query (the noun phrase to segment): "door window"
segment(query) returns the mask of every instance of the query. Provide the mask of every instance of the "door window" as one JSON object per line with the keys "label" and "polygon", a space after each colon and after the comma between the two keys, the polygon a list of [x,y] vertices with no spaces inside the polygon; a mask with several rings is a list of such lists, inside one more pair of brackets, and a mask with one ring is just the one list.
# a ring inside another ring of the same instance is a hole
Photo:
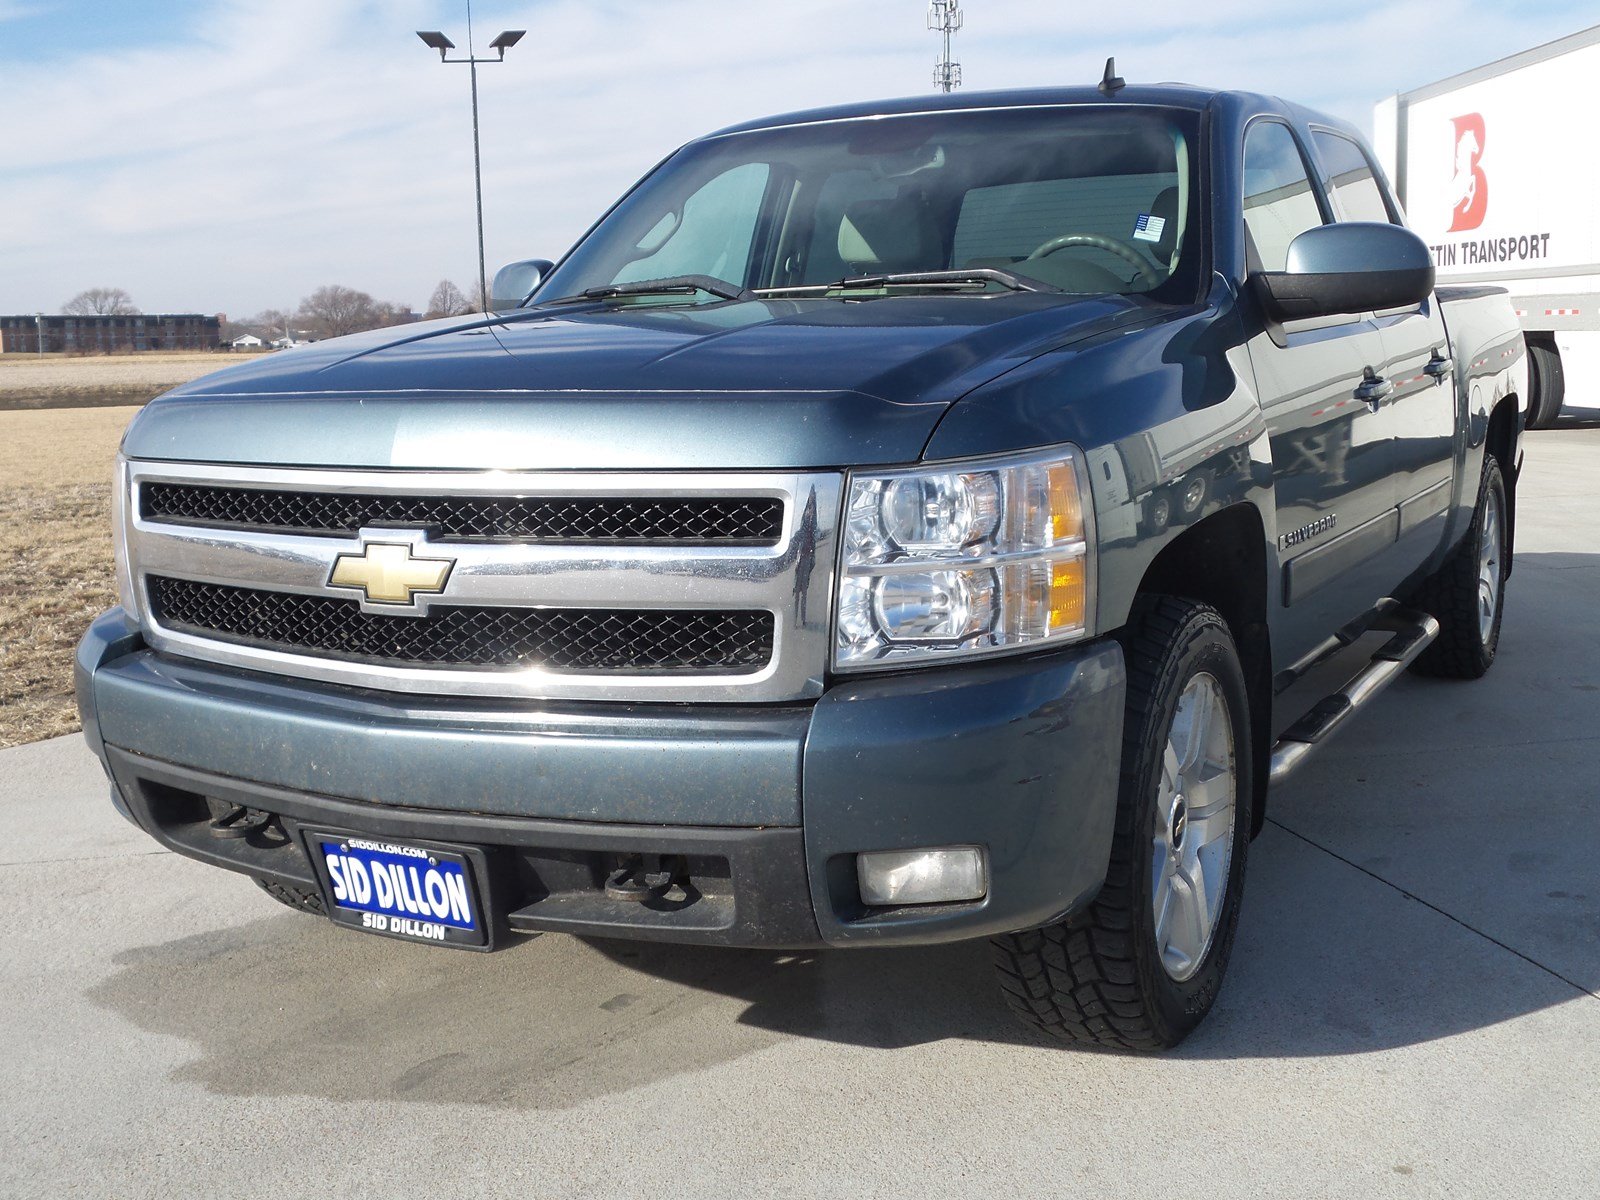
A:
{"label": "door window", "polygon": [[1287,126],[1274,122],[1256,122],[1247,133],[1244,150],[1244,219],[1253,256],[1251,270],[1284,271],[1289,244],[1301,233],[1324,223],[1322,211],[1298,145]]}
{"label": "door window", "polygon": [[1366,222],[1390,223],[1391,216],[1371,163],[1358,145],[1346,137],[1322,131],[1314,131],[1313,138],[1317,152],[1327,170],[1330,194],[1343,220]]}

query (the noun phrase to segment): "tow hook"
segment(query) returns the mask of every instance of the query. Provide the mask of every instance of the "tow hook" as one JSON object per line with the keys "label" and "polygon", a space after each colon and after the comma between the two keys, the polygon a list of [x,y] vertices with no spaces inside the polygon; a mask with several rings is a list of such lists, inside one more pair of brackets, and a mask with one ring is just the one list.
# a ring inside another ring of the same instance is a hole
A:
{"label": "tow hook", "polygon": [[275,819],[274,814],[253,809],[237,804],[229,804],[225,811],[212,817],[207,825],[213,836],[229,839],[244,838],[264,831]]}
{"label": "tow hook", "polygon": [[675,878],[685,870],[684,860],[678,855],[641,854],[624,857],[620,866],[607,877],[604,890],[608,898],[633,902],[641,902],[662,897],[673,885]]}

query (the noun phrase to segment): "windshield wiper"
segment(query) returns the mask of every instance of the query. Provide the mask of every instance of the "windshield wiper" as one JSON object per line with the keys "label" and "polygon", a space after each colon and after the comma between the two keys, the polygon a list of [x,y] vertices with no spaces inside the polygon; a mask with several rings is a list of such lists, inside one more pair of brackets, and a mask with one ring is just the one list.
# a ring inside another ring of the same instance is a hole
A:
{"label": "windshield wiper", "polygon": [[590,288],[581,293],[544,302],[548,304],[558,304],[653,295],[692,295],[702,292],[726,300],[747,300],[755,298],[755,293],[738,285],[706,275],[689,274],[655,279],[606,285]]}
{"label": "windshield wiper", "polygon": [[974,285],[998,284],[1012,291],[1059,292],[1060,288],[1003,268],[972,268],[966,269],[895,273],[846,278],[834,283],[758,289],[755,294],[763,298],[822,296],[841,291],[863,291],[900,288],[930,288],[941,291],[966,292],[974,290]]}

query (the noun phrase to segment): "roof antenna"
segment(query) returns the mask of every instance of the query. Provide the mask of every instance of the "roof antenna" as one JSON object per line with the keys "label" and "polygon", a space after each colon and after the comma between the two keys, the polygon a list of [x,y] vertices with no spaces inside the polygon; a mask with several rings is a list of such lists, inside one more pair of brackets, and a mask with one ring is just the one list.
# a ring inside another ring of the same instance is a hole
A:
{"label": "roof antenna", "polygon": [[1107,97],[1111,97],[1126,86],[1125,80],[1115,74],[1115,58],[1111,57],[1107,59],[1102,80],[1098,86],[1098,90]]}

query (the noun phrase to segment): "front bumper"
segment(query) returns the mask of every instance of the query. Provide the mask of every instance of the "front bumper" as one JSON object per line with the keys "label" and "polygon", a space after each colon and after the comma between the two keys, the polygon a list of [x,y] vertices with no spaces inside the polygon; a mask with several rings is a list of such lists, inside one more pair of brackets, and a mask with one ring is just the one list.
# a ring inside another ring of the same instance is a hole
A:
{"label": "front bumper", "polygon": [[[1115,808],[1124,680],[1120,646],[1104,641],[1047,654],[837,682],[813,704],[769,706],[487,702],[381,694],[257,674],[164,656],[146,647],[119,609],[94,623],[79,648],[77,682],[86,738],[108,768],[117,807],[166,846],[192,857],[278,882],[315,886],[311,865],[292,838],[217,839],[209,833],[207,798],[244,804],[298,823],[484,848],[489,861],[489,907],[504,928],[734,945],[786,947],[951,941],[1046,924],[1089,901],[1104,881]],[[854,856],[860,851],[983,845],[989,857],[989,894],[970,903],[883,909],[863,906],[855,882]],[[677,901],[642,903],[607,898],[604,878],[624,857],[678,855],[690,884]]]}

